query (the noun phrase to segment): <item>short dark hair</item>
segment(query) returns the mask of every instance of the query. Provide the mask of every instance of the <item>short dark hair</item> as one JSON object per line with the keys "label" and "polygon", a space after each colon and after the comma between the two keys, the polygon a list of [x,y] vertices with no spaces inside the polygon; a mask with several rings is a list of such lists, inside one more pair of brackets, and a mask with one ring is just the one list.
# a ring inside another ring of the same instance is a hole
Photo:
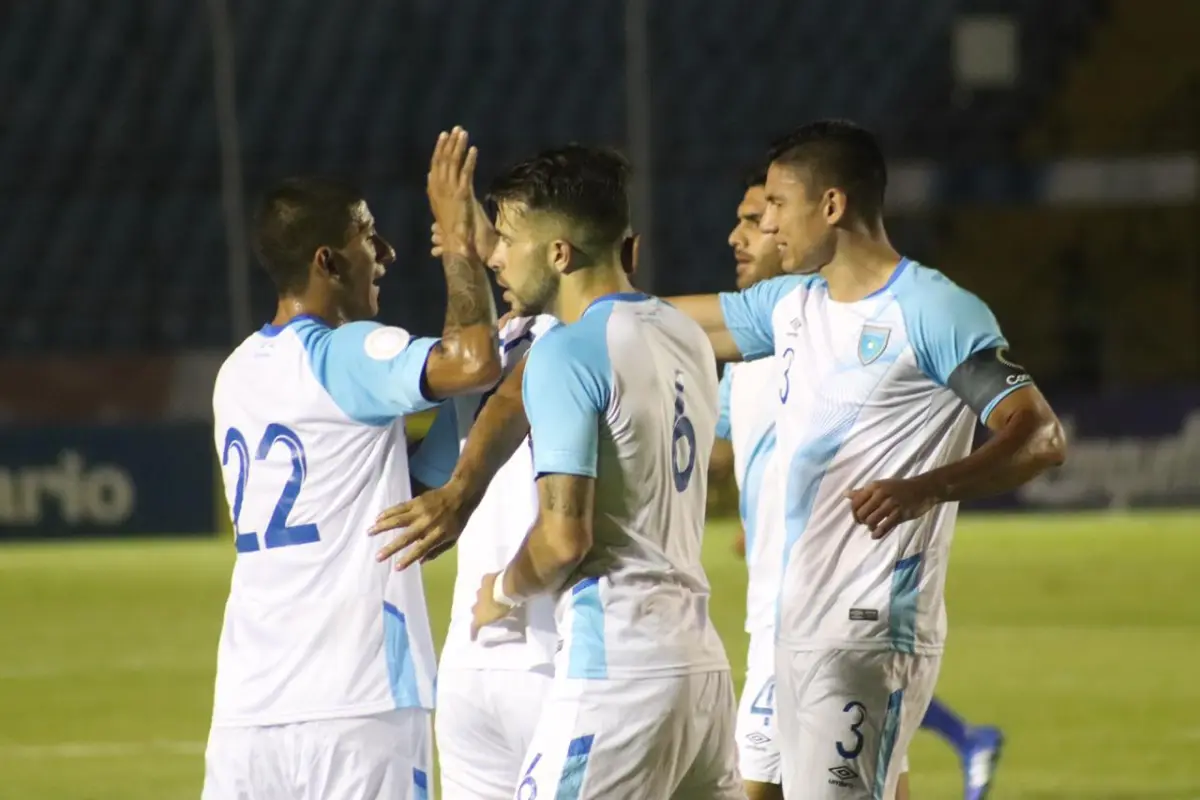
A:
{"label": "short dark hair", "polygon": [[352,207],[363,199],[363,194],[354,187],[333,179],[307,176],[286,179],[266,193],[259,204],[254,221],[254,251],[260,263],[281,294],[302,292],[307,284],[309,266],[316,250],[321,247],[342,248],[348,240]]}
{"label": "short dark hair", "polygon": [[771,144],[768,155],[770,161],[789,166],[808,168],[817,192],[836,187],[844,191],[847,197],[848,211],[870,225],[874,225],[882,215],[887,179],[886,164],[880,147],[874,135],[854,122],[834,119],[816,121],[803,125]]}
{"label": "short dark hair", "polygon": [[743,178],[743,188],[747,190],[758,186],[762,186],[766,184],[767,166],[756,166],[747,170]]}
{"label": "short dark hair", "polygon": [[562,147],[546,150],[512,167],[492,183],[489,193],[491,203],[521,202],[530,210],[559,214],[584,227],[589,238],[604,244],[614,244],[623,240],[630,223],[627,187],[631,169],[627,158],[612,148],[572,144]]}

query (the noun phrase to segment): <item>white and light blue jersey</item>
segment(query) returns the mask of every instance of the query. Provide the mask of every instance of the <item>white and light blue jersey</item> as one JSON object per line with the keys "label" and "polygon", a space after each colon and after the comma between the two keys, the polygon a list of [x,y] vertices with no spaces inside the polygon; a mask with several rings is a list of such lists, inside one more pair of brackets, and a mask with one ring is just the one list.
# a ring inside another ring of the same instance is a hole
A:
{"label": "white and light blue jersey", "polygon": [[767,634],[774,630],[784,544],[783,501],[776,457],[776,417],[780,408],[779,373],[772,358],[764,358],[756,361],[726,364],[720,384],[717,437],[729,440],[733,446],[735,477],[739,492],[739,513],[745,533],[745,552],[748,576],[745,631],[756,634]]}
{"label": "white and light blue jersey", "polygon": [[267,326],[244,341],[221,366],[214,389],[215,441],[235,530],[236,557],[219,645],[213,719],[214,726],[268,725],[373,714],[397,708],[432,708],[435,661],[419,568],[396,573],[393,563],[377,563],[378,542],[365,534],[379,512],[411,497],[403,416],[432,406],[421,390],[425,361],[436,340],[412,338],[402,329],[362,321],[335,328],[304,315],[283,326]]}
{"label": "white and light blue jersey", "polygon": [[[495,475],[463,530],[456,548],[457,564],[449,630],[441,654],[440,668],[503,670],[526,670],[552,665],[558,640],[553,599],[547,596],[533,598],[500,623],[482,628],[474,641],[471,636],[474,603],[483,576],[503,570],[518,550],[536,519],[537,505],[531,450],[528,437]],[[426,438],[411,458],[412,477],[429,487],[441,486],[449,479],[474,421],[492,392],[456,397],[442,404]],[[510,320],[500,332],[501,358],[504,377],[525,357],[533,342],[559,323],[551,315]]]}
{"label": "white and light blue jersey", "polygon": [[707,471],[717,419],[717,383],[714,353],[700,327],[662,300],[631,292],[597,299],[576,323],[555,328],[534,345],[528,357],[523,384],[524,401],[531,428],[535,473],[595,477],[594,544],[558,599],[558,628],[564,644],[555,665],[558,678],[617,679],[728,670],[728,660],[709,616],[709,585],[701,563],[707,492]]}
{"label": "white and light blue jersey", "polygon": [[[878,479],[912,477],[967,456],[971,450],[976,414],[947,384],[958,366],[981,350],[1007,346],[989,307],[936,271],[903,259],[885,288],[857,302],[842,303],[831,300],[825,282],[817,276],[787,276],[760,283],[745,291],[720,295],[727,327],[746,358],[775,354],[781,406],[777,421],[777,447],[784,498],[785,550],[776,641],[789,648],[893,649],[904,652],[936,653],[943,647],[945,634],[944,581],[958,504],[944,503],[922,518],[900,525],[881,541],[873,540],[867,528],[854,522],[846,493]],[[978,409],[983,420],[1007,393],[1027,383],[1004,388]]]}

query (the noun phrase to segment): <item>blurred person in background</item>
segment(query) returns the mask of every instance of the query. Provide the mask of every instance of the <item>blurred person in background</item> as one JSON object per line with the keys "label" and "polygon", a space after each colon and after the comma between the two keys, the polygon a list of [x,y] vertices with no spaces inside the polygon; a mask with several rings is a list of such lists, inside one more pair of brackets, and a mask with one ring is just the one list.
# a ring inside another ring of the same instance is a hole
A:
{"label": "blurred person in background", "polygon": [[394,256],[358,190],[315,177],[287,180],[265,196],[256,218],[255,253],[279,291],[274,321],[246,339],[224,362],[214,388],[215,439],[235,532],[237,553],[219,646],[212,726],[205,757],[204,800],[242,800],[253,797],[300,797],[315,800],[417,800],[428,796],[432,751],[429,726],[433,704],[434,652],[419,569],[397,573],[375,559],[371,541],[364,534],[380,508],[407,498],[410,494],[404,417],[453,396],[482,390],[499,379],[494,303],[483,263],[472,244],[472,182],[476,156],[461,129],[439,136],[428,174],[428,199],[446,238],[443,259],[448,297],[442,339],[413,338],[405,330],[369,321],[378,313],[378,283]]}
{"label": "blurred person in background", "polygon": [[[887,239],[882,217],[887,168],[875,137],[852,122],[822,121],[802,126],[772,146],[761,232],[774,237],[789,273],[735,293],[677,298],[671,301],[705,328],[720,360],[776,356],[778,375],[777,454],[784,505],[784,567],[777,608],[775,668],[778,733],[784,794],[808,800],[895,797],[908,744],[931,704],[945,638],[944,575],[959,501],[1009,491],[1064,460],[1063,427],[1026,371],[1007,357],[1007,343],[987,305],[937,272],[901,257]],[[989,441],[971,452],[976,419],[991,429]]]}

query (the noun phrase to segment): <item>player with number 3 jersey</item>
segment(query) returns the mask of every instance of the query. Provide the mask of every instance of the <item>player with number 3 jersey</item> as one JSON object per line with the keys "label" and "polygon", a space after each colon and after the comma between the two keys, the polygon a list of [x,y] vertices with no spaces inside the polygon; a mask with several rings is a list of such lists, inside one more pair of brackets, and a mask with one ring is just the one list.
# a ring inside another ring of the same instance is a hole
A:
{"label": "player with number 3 jersey", "polygon": [[448,235],[444,263],[449,298],[443,339],[415,339],[403,330],[368,321],[378,312],[378,280],[394,257],[358,191],[319,179],[289,179],[267,195],[258,214],[255,246],[260,260],[279,290],[276,320],[245,340],[222,365],[214,390],[215,441],[233,520],[237,553],[219,646],[212,729],[207,749],[203,800],[281,797],[313,799],[418,800],[428,796],[431,755],[429,723],[433,700],[434,655],[419,569],[398,573],[379,561],[367,532],[378,510],[410,495],[403,416],[432,406],[443,397],[482,390],[500,378],[494,308],[484,267],[470,245],[474,149],[468,151],[465,131],[439,137],[429,173],[429,195],[435,218]]}

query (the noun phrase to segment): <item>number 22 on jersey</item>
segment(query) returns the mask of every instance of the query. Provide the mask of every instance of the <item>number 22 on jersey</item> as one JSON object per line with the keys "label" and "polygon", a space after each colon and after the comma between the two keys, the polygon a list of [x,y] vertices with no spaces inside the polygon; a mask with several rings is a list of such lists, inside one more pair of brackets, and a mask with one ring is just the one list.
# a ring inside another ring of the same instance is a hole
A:
{"label": "number 22 on jersey", "polygon": [[[287,520],[301,490],[307,474],[307,460],[303,445],[294,431],[279,423],[271,423],[265,430],[254,455],[254,462],[263,462],[277,444],[282,444],[290,452],[292,471],[280,494],[262,537],[262,545],[267,549],[312,543],[321,541],[317,525],[312,523],[289,526]],[[259,533],[241,529],[240,519],[247,486],[252,475],[250,452],[245,436],[236,428],[230,428],[226,434],[222,456],[223,469],[232,468],[231,457],[235,457],[237,473],[232,511],[236,551],[241,554],[260,550]]]}

